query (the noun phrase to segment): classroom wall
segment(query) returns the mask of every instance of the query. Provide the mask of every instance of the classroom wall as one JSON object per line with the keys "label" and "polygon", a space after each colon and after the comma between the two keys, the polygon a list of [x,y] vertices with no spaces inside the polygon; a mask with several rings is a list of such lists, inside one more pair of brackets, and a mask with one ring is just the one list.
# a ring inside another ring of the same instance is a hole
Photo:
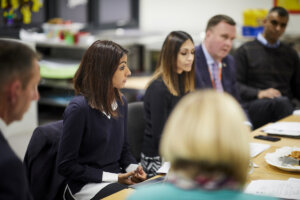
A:
{"label": "classroom wall", "polygon": [[[140,26],[142,30],[149,31],[160,31],[168,33],[173,30],[179,30],[179,29],[187,31],[193,35],[204,31],[207,22],[210,17],[216,14],[226,14],[232,17],[237,22],[238,34],[240,32],[243,21],[242,14],[243,10],[249,8],[257,8],[270,9],[273,5],[273,0],[140,0]],[[300,34],[299,28],[300,14],[291,14],[289,24],[285,33],[294,34]]]}

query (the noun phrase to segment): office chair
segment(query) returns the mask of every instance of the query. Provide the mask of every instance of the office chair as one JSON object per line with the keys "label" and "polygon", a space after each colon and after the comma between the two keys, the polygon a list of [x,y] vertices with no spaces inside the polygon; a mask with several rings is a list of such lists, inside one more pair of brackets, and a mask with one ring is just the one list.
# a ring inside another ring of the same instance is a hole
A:
{"label": "office chair", "polygon": [[64,188],[66,184],[66,181],[64,177],[58,174],[56,166],[56,159],[58,148],[60,138],[62,134],[63,123],[61,119],[60,121],[52,122],[48,124],[40,126],[35,129],[31,138],[25,154],[24,163],[29,184],[30,190],[35,200],[57,200],[62,199],[63,193]]}
{"label": "office chair", "polygon": [[134,102],[128,103],[128,128],[127,126],[128,134],[128,140],[131,152],[135,158],[139,163],[140,160],[140,156],[142,149],[142,145],[144,133],[145,125],[144,113],[143,102],[141,101],[137,101],[139,102]]}

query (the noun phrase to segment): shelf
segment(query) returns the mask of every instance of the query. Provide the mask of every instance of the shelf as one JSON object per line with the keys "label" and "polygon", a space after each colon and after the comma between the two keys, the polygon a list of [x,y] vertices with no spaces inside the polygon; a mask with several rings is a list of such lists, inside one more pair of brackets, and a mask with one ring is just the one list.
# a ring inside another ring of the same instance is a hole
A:
{"label": "shelf", "polygon": [[38,102],[39,104],[53,106],[66,107],[69,103],[72,98],[73,97],[68,98],[62,97],[57,97],[53,98],[49,97],[41,97]]}
{"label": "shelf", "polygon": [[[43,75],[39,85],[40,98],[38,102],[39,116],[39,123],[42,124],[50,121],[62,119],[62,114],[75,94],[73,82],[73,75],[68,75],[71,73],[65,73],[65,69],[69,72],[69,68],[73,69],[75,64],[79,66],[81,60],[88,46],[82,45],[67,45],[62,43],[36,42],[36,50],[42,54],[44,62],[40,62],[40,66],[46,68],[41,75]],[[128,56],[128,67],[130,65],[133,76],[128,77],[126,87],[122,89],[122,93],[126,96],[128,102],[142,100],[145,90],[145,86],[150,79],[149,74],[144,74],[142,59],[143,55],[143,48],[136,44],[131,43],[128,48],[131,53]],[[122,41],[122,45],[130,41],[126,41]],[[58,72],[58,75],[54,74]]]}
{"label": "shelf", "polygon": [[65,107],[59,106],[52,106],[40,104],[38,104],[38,112],[39,110],[38,117],[38,124],[41,125],[49,123],[55,121],[62,120]]}
{"label": "shelf", "polygon": [[73,90],[74,89],[73,84],[71,79],[64,79],[60,80],[56,79],[41,79],[39,86],[44,86],[56,88],[65,89]]}
{"label": "shelf", "polygon": [[87,49],[90,45],[90,44],[83,45],[75,44],[67,44],[63,42],[47,41],[38,41],[37,43],[36,41],[36,46],[43,47],[55,48],[59,48],[76,49],[83,49],[83,50]]}
{"label": "shelf", "polygon": [[55,87],[51,84],[48,85],[50,86],[45,87],[41,87],[41,84],[39,87],[40,94],[40,98],[38,102],[40,106],[41,105],[45,105],[62,107],[66,107],[71,99],[74,97],[74,91],[71,87],[71,89],[65,88],[62,84],[62,86]]}

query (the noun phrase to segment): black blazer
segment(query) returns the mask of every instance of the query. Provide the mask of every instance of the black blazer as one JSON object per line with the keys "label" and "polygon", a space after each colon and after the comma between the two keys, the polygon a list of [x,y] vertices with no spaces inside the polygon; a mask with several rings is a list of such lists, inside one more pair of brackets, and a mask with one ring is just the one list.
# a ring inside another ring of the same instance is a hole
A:
{"label": "black blazer", "polygon": [[24,163],[29,183],[30,190],[35,200],[57,200],[62,199],[63,194],[63,190],[66,184],[65,178],[58,174],[56,164],[56,160],[58,148],[59,140],[62,134],[63,123],[61,119],[60,121],[52,122],[48,124],[41,126],[37,127],[34,131],[29,144],[27,150],[25,154]]}
{"label": "black blazer", "polygon": [[12,150],[7,141],[0,130],[0,200],[28,200],[32,199],[29,189],[28,184],[23,166],[21,161]]}

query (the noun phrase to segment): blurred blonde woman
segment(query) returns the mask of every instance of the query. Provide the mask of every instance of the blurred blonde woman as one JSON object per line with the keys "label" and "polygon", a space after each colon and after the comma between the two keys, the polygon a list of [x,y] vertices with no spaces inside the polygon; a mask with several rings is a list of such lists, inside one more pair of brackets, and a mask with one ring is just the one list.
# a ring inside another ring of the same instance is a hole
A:
{"label": "blurred blonde woman", "polygon": [[129,197],[129,200],[146,199],[195,199],[199,200],[224,199],[236,200],[241,199],[245,200],[252,199],[273,199],[275,198],[244,194],[241,190],[246,181],[249,163],[249,145],[248,140],[250,129],[244,124],[245,116],[239,105],[234,98],[225,93],[220,93],[210,90],[205,90],[189,94],[179,102],[170,116],[164,129],[160,145],[160,152],[163,158],[171,162],[171,169],[164,183],[144,187],[139,189]]}

